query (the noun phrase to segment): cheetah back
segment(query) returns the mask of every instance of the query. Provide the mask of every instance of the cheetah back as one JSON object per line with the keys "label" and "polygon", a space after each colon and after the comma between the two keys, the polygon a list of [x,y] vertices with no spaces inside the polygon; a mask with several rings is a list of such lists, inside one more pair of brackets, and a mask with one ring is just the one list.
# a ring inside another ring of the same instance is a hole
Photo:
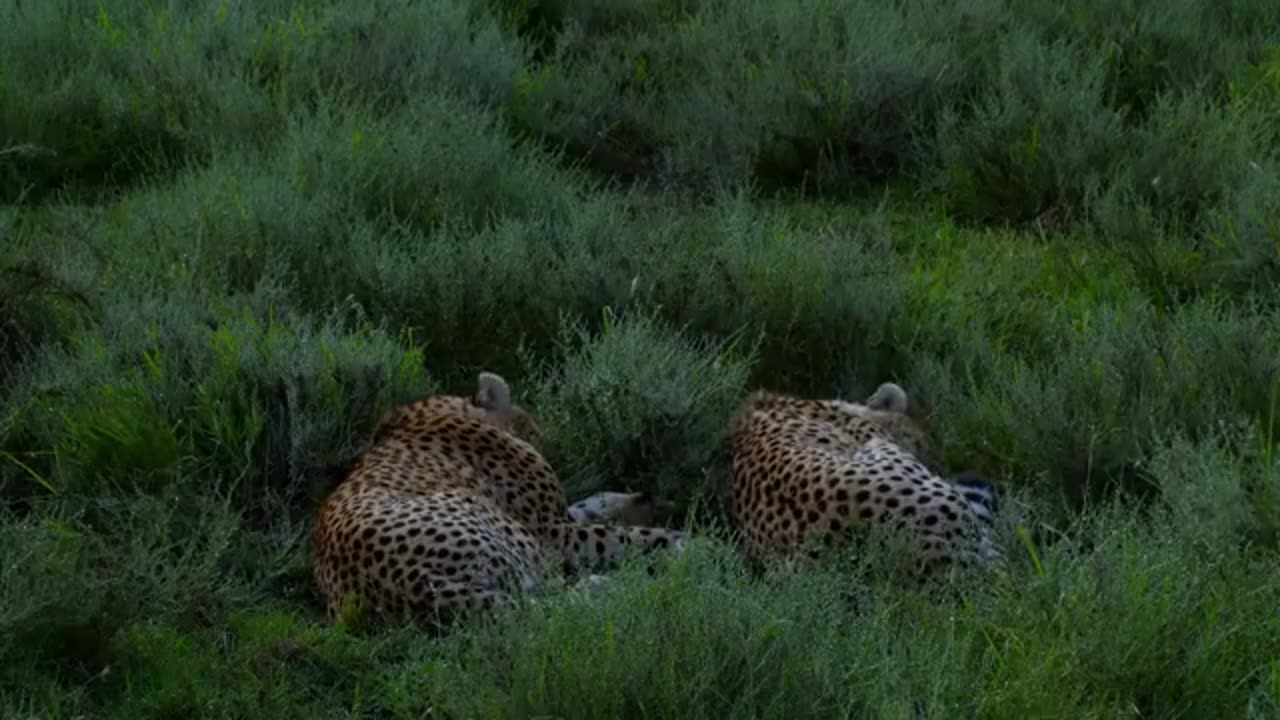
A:
{"label": "cheetah back", "polygon": [[897,386],[886,382],[863,404],[834,400],[814,400],[758,391],[744,402],[734,420],[731,436],[731,475],[734,515],[745,531],[746,553],[753,560],[796,551],[807,541],[815,538],[830,546],[844,541],[855,525],[890,524],[911,530],[922,565],[934,566],[951,561],[990,558],[993,552],[989,532],[995,497],[989,485],[973,482],[968,486],[939,479],[917,456],[930,450],[923,432],[906,414],[906,394]]}
{"label": "cheetah back", "polygon": [[533,590],[557,558],[566,570],[611,563],[632,547],[646,549],[681,543],[681,533],[644,527],[617,528],[576,523],[570,516],[561,485],[551,467],[530,441],[538,427],[519,406],[512,404],[506,382],[496,375],[482,373],[474,397],[436,395],[397,407],[382,419],[371,447],[351,467],[345,479],[323,502],[312,531],[312,570],[330,618],[337,616],[345,599],[355,599],[375,611],[408,611],[442,618],[462,608],[488,608],[518,592]]}

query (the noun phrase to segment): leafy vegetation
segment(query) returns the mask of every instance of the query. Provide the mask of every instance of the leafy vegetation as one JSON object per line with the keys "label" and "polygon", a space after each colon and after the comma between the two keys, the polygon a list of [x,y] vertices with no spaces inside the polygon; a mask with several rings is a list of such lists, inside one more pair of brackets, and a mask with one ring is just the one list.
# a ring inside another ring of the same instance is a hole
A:
{"label": "leafy vegetation", "polygon": [[[1197,0],[973,1],[799,0],[793,3],[479,0],[129,3],[113,0],[0,3],[0,706],[6,717],[1030,717],[1280,717],[1280,103],[1280,3]],[[655,577],[626,567],[600,593],[548,590],[531,603],[434,634],[410,624],[373,633],[323,623],[307,569],[307,529],[316,504],[389,406],[429,391],[465,392],[480,368],[504,373],[547,430],[546,449],[574,498],[599,489],[647,489],[698,536],[690,552]],[[997,483],[1012,577],[946,591],[895,584],[883,558],[847,554],[822,567],[748,572],[725,533],[723,432],[735,402],[755,387],[859,398],[890,378],[903,384],[939,443],[942,470],[979,470]]]}

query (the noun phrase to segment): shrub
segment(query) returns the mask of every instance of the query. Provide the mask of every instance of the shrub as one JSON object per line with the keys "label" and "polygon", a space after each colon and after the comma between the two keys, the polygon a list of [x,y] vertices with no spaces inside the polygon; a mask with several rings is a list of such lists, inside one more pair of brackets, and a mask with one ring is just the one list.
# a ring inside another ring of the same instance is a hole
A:
{"label": "shrub", "polygon": [[235,491],[245,507],[255,506],[270,514],[272,496],[288,504],[305,499],[318,471],[346,460],[359,448],[379,415],[392,402],[423,390],[422,356],[369,325],[344,331],[345,319],[337,315],[325,323],[312,323],[245,302],[213,315],[211,328],[194,305],[179,297],[147,307],[135,304],[107,307],[99,333],[79,337],[75,351],[48,353],[15,396],[15,406],[25,410],[12,430],[24,432],[17,440],[30,449],[51,451],[58,460],[58,491],[91,498],[94,488],[107,481],[160,490],[175,483]]}
{"label": "shrub", "polygon": [[0,24],[19,29],[0,52],[0,66],[17,70],[0,73],[0,147],[21,144],[41,150],[2,164],[6,203],[23,196],[32,201],[64,187],[99,192],[138,180],[145,172],[199,157],[221,142],[252,137],[269,124],[275,109],[265,93],[247,86],[236,68],[220,61],[196,61],[205,54],[194,17],[175,18],[137,6],[92,4],[69,1],[36,4],[8,4],[0,13]]}
{"label": "shrub", "polygon": [[781,390],[828,393],[886,376],[900,358],[892,329],[904,318],[905,289],[897,274],[903,269],[899,259],[890,249],[889,231],[882,213],[852,211],[845,223],[801,221],[785,211],[771,211],[752,205],[744,194],[723,195],[704,216],[682,223],[680,248],[654,274],[651,297],[665,318],[687,324],[692,331],[729,337],[742,333],[749,339],[757,338],[758,363],[750,381]]}
{"label": "shrub", "polygon": [[482,103],[503,103],[526,51],[519,41],[501,32],[492,16],[476,12],[466,0],[405,5],[381,0],[355,7],[331,0],[300,7],[288,2],[256,3],[253,7],[202,2],[184,11],[127,3],[87,3],[63,0],[36,5],[10,4],[0,11],[0,25],[21,29],[0,52],[0,67],[16,69],[0,74],[0,151],[21,145],[37,152],[7,156],[0,166],[6,189],[3,200],[35,199],[64,187],[95,192],[136,184],[153,169],[177,170],[189,162],[202,162],[227,147],[243,145],[262,147],[277,139],[287,116],[336,96],[356,97],[385,111],[429,91],[454,90]]}
{"label": "shrub", "polygon": [[1204,88],[1213,97],[1223,97],[1229,86],[1273,39],[1280,13],[1269,3],[1240,3],[1229,5],[1189,0],[1154,2],[1147,0],[1128,0],[1121,2],[1082,2],[1065,11],[1058,3],[1027,2],[1018,4],[1018,13],[1040,29],[1046,38],[1086,43],[1091,54],[1106,58],[1108,105],[1144,117],[1161,94]]}
{"label": "shrub", "polygon": [[[0,256],[0,325],[0,390],[17,380],[25,364],[33,358],[47,345],[62,342],[79,323],[94,314],[95,308],[87,289],[78,286],[74,279],[64,278],[46,261],[16,253],[10,257]],[[0,228],[0,239],[4,239],[4,231]]]}
{"label": "shrub", "polygon": [[1109,177],[1113,157],[1125,146],[1127,134],[1123,116],[1105,105],[1102,65],[1076,46],[1061,42],[1047,45],[1028,33],[1012,35],[996,60],[992,84],[981,92],[971,109],[962,105],[950,109],[940,118],[935,142],[934,181],[959,217],[985,222],[1029,222],[1049,213],[1070,220],[1078,216],[1084,200]]}
{"label": "shrub", "polygon": [[1280,202],[1280,175],[1274,165],[1268,167],[1252,162],[1247,177],[1241,189],[1205,218],[1202,231],[1206,257],[1199,280],[1206,285],[1217,288],[1227,297],[1249,296],[1267,303],[1274,303],[1274,289],[1280,281]]}
{"label": "shrub", "polygon": [[560,358],[540,370],[532,399],[540,423],[551,439],[548,454],[561,475],[569,495],[575,498],[603,490],[642,490],[682,512],[695,500],[719,500],[703,496],[706,473],[713,471],[712,461],[720,458],[728,419],[745,390],[751,358],[726,342],[695,340],[673,330],[642,309],[616,316],[606,309],[602,330],[595,336],[579,323],[566,323],[560,337]]}
{"label": "shrub", "polygon": [[1264,423],[1273,413],[1268,396],[1257,389],[1271,387],[1280,373],[1272,347],[1276,340],[1270,311],[1241,312],[1226,304],[1205,301],[1188,305],[1166,316],[1143,303],[1094,308],[1087,321],[1059,331],[1053,353],[1033,361],[995,350],[980,322],[951,328],[956,334],[972,334],[972,341],[949,354],[947,363],[922,352],[911,366],[910,385],[936,389],[930,396],[952,461],[982,468],[1003,466],[1026,482],[1040,474],[1074,501],[1095,500],[1117,481],[1132,491],[1144,486],[1137,473],[1160,437],[1181,431],[1201,438],[1222,422],[1242,417]]}
{"label": "shrub", "polygon": [[3,541],[6,562],[0,568],[0,598],[3,602],[0,618],[0,657],[7,659],[26,658],[26,662],[4,662],[2,684],[16,686],[23,675],[35,675],[36,665],[64,662],[68,657],[92,655],[103,649],[96,646],[105,630],[95,631],[95,623],[100,618],[102,600],[94,590],[88,570],[89,544],[82,535],[65,523],[54,519],[25,523],[6,513],[0,526],[0,537]]}
{"label": "shrub", "polygon": [[[1214,566],[1248,546],[1276,548],[1280,533],[1280,469],[1274,451],[1276,439],[1270,435],[1280,405],[1275,405],[1265,420],[1268,426],[1252,421],[1225,423],[1204,433],[1205,439],[1199,442],[1191,441],[1183,434],[1166,435],[1152,451],[1149,474],[1159,487],[1162,502],[1154,514],[1156,522],[1164,523],[1188,545],[1188,552],[1203,552],[1203,561]],[[1277,386],[1269,398],[1276,401]]]}
{"label": "shrub", "polygon": [[[1240,709],[1266,700],[1269,691],[1264,677],[1232,689],[1226,678],[1248,676],[1251,660],[1277,648],[1270,624],[1251,620],[1277,594],[1263,567],[1237,555],[1226,555],[1210,570],[1199,564],[1172,528],[1145,531],[1123,516],[1132,509],[1118,504],[1093,516],[1079,531],[1096,543],[1088,550],[1058,545],[1042,550],[1044,574],[1021,576],[1009,585],[970,591],[965,602],[893,588],[875,580],[862,585],[836,569],[779,575],[766,582],[747,577],[722,544],[700,541],[664,575],[646,582],[637,570],[620,574],[605,592],[515,612],[416,652],[387,676],[409,715],[430,706],[463,716],[518,717],[540,714],[582,718],[658,711],[686,717],[788,717],[846,712],[859,714],[1084,715],[1132,705],[1157,715],[1170,707]],[[1187,672],[1168,671],[1186,662]]]}
{"label": "shrub", "polygon": [[594,13],[567,14],[546,65],[526,78],[512,111],[519,124],[596,161],[595,167],[626,177],[652,178],[701,188],[754,181],[769,186],[814,186],[839,191],[870,179],[882,179],[912,158],[912,132],[927,124],[939,97],[970,82],[956,50],[996,21],[995,3],[889,7],[861,0],[819,1],[781,5],[708,2],[677,12],[656,4],[645,24],[610,15],[601,38]]}
{"label": "shrub", "polygon": [[1189,92],[1178,96],[1161,95],[1153,99],[1151,116],[1135,129],[1130,138],[1132,149],[1123,167],[1123,183],[1134,192],[1138,199],[1154,209],[1160,216],[1183,221],[1196,219],[1234,193],[1248,174],[1258,146],[1253,127],[1255,120],[1243,106],[1233,111],[1215,106],[1210,99],[1197,92]]}

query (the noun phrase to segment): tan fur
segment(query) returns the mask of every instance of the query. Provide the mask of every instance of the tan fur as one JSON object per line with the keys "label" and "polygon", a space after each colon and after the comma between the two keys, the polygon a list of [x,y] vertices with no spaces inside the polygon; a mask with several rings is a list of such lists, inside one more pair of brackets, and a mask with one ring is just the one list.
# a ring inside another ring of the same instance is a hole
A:
{"label": "tan fur", "polygon": [[958,559],[991,558],[995,552],[989,537],[985,508],[975,509],[968,497],[978,497],[969,489],[961,488],[938,477],[918,457],[930,449],[923,430],[906,414],[908,396],[900,387],[886,382],[863,404],[837,400],[816,400],[763,391],[755,392],[740,405],[731,423],[731,489],[734,515],[745,532],[746,554],[754,561],[795,552],[808,540],[816,539],[830,546],[846,541],[849,529],[859,525],[890,523],[913,530],[921,563],[930,566]]}
{"label": "tan fur", "polygon": [[408,611],[441,618],[460,608],[484,608],[539,586],[548,573],[609,566],[630,548],[682,547],[684,533],[645,526],[619,527],[575,522],[570,516],[561,485],[550,465],[530,442],[538,428],[526,411],[511,402],[510,388],[497,374],[481,373],[473,397],[435,395],[394,408],[382,420],[373,443],[321,505],[312,530],[312,572],[332,620],[347,600],[357,600],[373,611]]}

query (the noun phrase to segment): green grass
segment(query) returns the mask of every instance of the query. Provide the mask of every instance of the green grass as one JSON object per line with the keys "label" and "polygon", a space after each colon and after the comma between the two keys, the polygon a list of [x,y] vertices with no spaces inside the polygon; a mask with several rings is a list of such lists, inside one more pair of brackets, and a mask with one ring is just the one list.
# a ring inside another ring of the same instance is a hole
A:
{"label": "green grass", "polygon": [[[1280,4],[1199,0],[889,2],[818,0],[788,3],[480,0],[131,3],[0,2],[0,708],[5,717],[902,717],[1280,717]],[[310,514],[389,405],[431,391],[464,392],[480,368],[504,373],[547,430],[546,449],[573,498],[601,489],[646,489],[697,536],[690,552],[652,578],[629,566],[600,593],[548,589],[529,603],[434,634],[412,624],[368,630],[324,624],[306,565]],[[757,386],[823,396],[863,397],[885,379],[901,382],[938,443],[941,471],[979,470],[997,482],[1011,577],[943,590],[896,583],[892,557],[847,555],[821,567],[749,573],[726,537],[724,430],[734,403]]]}

